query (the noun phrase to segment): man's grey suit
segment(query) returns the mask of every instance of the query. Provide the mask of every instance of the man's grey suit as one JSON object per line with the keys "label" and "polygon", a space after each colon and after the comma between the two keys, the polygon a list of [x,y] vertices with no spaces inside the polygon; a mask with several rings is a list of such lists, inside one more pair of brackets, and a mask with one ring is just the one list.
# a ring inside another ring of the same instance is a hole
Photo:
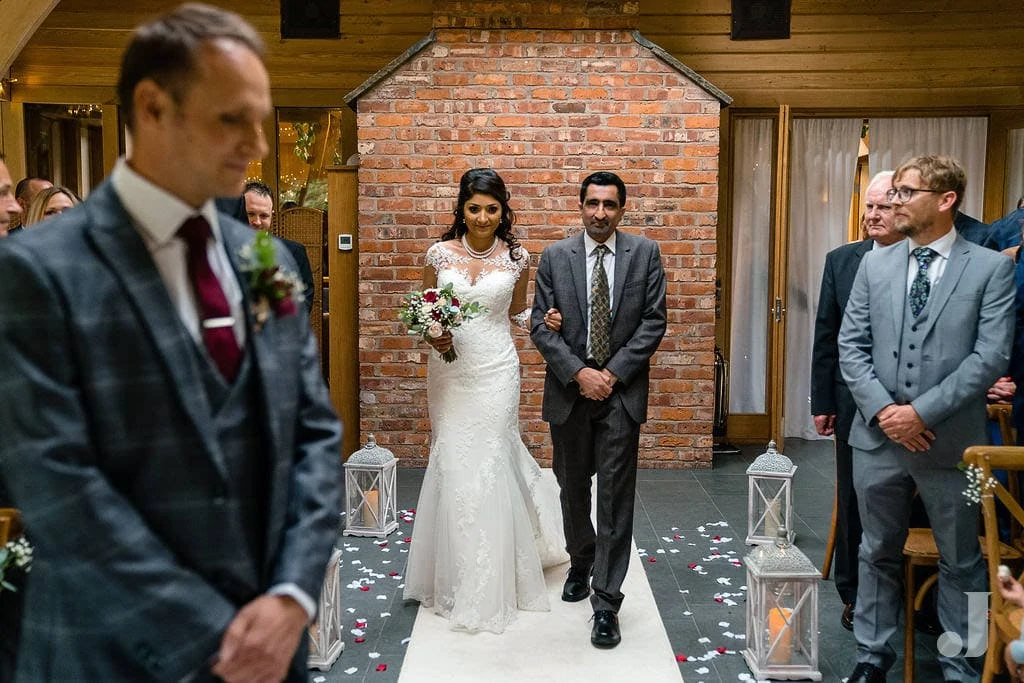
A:
{"label": "man's grey suit", "polygon": [[[182,323],[146,247],[109,183],[97,188],[86,202],[45,227],[2,242],[0,255],[0,389],[8,399],[0,403],[0,464],[37,550],[26,602],[18,675],[24,681],[176,681],[207,670],[227,626],[241,606],[275,585],[292,583],[316,601],[336,531],[340,477],[340,427],[321,379],[318,350],[305,314],[270,318],[259,332],[248,322],[246,352],[253,390],[242,420],[263,446],[248,454],[263,477],[260,489],[243,490],[221,437],[221,414],[211,406],[206,359]],[[222,240],[238,275],[238,251],[257,233],[221,213]],[[305,646],[300,648],[290,670],[295,679],[305,679]],[[295,268],[288,251],[276,243],[279,263]],[[239,276],[247,317],[250,301],[247,279]],[[252,490],[265,492],[252,506]]]}
{"label": "man's grey suit", "polygon": [[[858,660],[888,669],[896,656],[888,641],[895,633],[901,602],[902,550],[912,496],[916,485],[929,516],[941,556],[938,610],[943,629],[958,633],[966,643],[968,611],[967,591],[984,591],[987,583],[977,539],[978,510],[964,503],[965,477],[956,467],[966,446],[986,443],[986,391],[1007,369],[1014,322],[1013,263],[1005,256],[956,237],[944,273],[934,285],[925,307],[915,320],[907,305],[909,240],[865,254],[852,289],[839,336],[840,366],[858,408],[848,438],[854,449],[854,479],[863,526],[858,595],[854,629],[858,644]],[[914,453],[887,438],[877,423],[876,413],[891,403],[911,405],[936,438],[929,451]],[[964,657],[939,657],[946,678],[967,681],[979,679]]]}
{"label": "man's grey suit", "polygon": [[[567,547],[574,568],[593,567],[593,608],[617,611],[623,597],[620,588],[629,564],[639,427],[647,418],[650,358],[656,350],[666,330],[665,276],[657,243],[644,237],[617,231],[609,347],[612,355],[604,366],[619,379],[611,396],[601,403],[582,398],[573,376],[587,364],[588,300],[584,232],[550,245],[543,251],[536,275],[535,296],[532,311],[531,337],[547,362],[542,416],[551,426],[554,454],[553,468],[560,486]],[[559,333],[546,328],[543,314],[552,307],[563,314]],[[598,480],[597,531],[591,521],[591,478],[596,472]]]}

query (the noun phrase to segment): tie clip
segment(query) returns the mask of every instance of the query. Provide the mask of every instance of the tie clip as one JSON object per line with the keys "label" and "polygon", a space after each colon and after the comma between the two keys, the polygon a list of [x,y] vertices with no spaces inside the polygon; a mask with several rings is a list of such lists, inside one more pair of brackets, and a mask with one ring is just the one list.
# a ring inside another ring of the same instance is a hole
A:
{"label": "tie clip", "polygon": [[234,317],[220,317],[207,319],[202,321],[202,327],[205,329],[214,329],[234,326],[235,322]]}

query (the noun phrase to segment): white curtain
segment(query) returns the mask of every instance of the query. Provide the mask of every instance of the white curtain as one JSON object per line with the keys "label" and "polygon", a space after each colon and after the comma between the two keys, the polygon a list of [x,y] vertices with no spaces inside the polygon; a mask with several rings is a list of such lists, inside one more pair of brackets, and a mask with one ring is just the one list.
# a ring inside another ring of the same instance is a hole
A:
{"label": "white curtain", "polygon": [[786,365],[784,419],[784,436],[818,440],[810,412],[810,375],[814,325],[824,261],[827,252],[845,243],[852,190],[856,172],[862,120],[858,119],[794,119],[791,142],[791,172],[790,219],[788,241],[788,281],[786,323]]}
{"label": "white curtain", "polygon": [[1005,198],[1003,216],[1007,215],[1016,209],[1018,200],[1024,196],[1024,129],[1014,129],[1009,131],[1007,147],[1005,186]]}
{"label": "white curtain", "polygon": [[734,129],[732,247],[731,271],[732,277],[730,332],[729,412],[733,414],[762,414],[766,412],[767,328],[771,222],[771,193],[774,157],[773,150],[774,119],[738,118]]}
{"label": "white curtain", "polygon": [[921,117],[917,118],[870,118],[869,168],[872,175],[882,170],[893,170],[903,162],[914,156],[930,154],[943,154],[952,156],[958,160],[964,168],[967,176],[966,192],[959,210],[977,219],[982,220],[984,197],[985,164],[988,120],[984,117]]}

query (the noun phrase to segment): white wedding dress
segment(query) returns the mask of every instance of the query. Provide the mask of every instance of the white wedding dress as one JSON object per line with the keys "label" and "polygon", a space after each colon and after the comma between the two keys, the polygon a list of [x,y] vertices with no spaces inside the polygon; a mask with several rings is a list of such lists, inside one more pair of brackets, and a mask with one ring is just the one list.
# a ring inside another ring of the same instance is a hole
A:
{"label": "white wedding dress", "polygon": [[429,248],[426,261],[437,269],[438,288],[450,283],[463,303],[478,302],[488,310],[452,331],[458,359],[448,365],[432,350],[428,367],[428,400],[432,432],[430,455],[415,516],[404,595],[448,618],[454,630],[502,632],[520,610],[547,611],[549,607],[543,569],[567,562],[557,486],[552,477],[545,478],[519,436],[520,377],[518,357],[511,334],[508,313],[515,283],[529,259],[524,249],[516,262],[510,259],[506,250],[483,261],[456,254],[440,243]]}

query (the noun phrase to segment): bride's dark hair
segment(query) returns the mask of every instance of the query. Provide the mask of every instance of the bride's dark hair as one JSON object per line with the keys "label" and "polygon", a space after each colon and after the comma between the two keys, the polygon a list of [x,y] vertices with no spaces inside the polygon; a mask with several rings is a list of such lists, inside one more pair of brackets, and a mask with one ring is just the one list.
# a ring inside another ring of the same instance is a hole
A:
{"label": "bride's dark hair", "polygon": [[467,201],[475,194],[484,194],[498,201],[501,207],[502,213],[495,236],[508,245],[510,260],[516,260],[520,258],[519,242],[511,230],[516,218],[508,204],[509,194],[502,178],[491,168],[475,168],[465,172],[461,179],[457,206],[453,213],[455,218],[452,226],[440,239],[444,241],[462,238],[468,231],[464,216],[464,208]]}

